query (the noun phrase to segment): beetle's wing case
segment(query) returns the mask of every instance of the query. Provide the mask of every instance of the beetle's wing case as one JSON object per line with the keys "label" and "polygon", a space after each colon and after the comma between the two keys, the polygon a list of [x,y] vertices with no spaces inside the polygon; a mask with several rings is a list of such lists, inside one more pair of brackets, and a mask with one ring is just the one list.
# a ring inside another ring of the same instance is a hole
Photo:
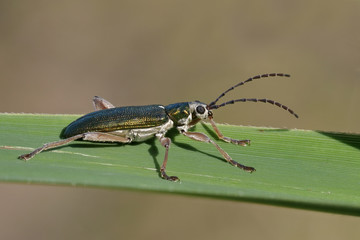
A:
{"label": "beetle's wing case", "polygon": [[146,106],[133,106],[113,108],[92,112],[83,116],[71,123],[65,128],[63,130],[60,136],[62,138],[68,138],[75,135],[88,132],[110,132],[120,130],[146,128],[150,128],[162,125],[168,122],[169,119],[165,111],[165,107],[161,105],[148,105]]}

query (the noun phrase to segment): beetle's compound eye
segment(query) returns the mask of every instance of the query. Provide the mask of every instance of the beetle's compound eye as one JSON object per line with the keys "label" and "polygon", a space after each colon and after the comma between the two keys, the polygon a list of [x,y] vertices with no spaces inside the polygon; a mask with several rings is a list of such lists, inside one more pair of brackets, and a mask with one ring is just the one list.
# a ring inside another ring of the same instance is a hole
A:
{"label": "beetle's compound eye", "polygon": [[200,114],[204,114],[205,110],[206,109],[202,106],[200,105],[196,107],[196,112]]}

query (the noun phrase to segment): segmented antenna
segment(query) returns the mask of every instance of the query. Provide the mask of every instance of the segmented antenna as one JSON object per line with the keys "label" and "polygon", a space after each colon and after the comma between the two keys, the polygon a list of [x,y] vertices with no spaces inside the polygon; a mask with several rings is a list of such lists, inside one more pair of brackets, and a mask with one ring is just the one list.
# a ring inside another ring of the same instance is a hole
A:
{"label": "segmented antenna", "polygon": [[[210,107],[218,102],[218,100],[224,96],[225,96],[225,94],[237,87],[242,85],[253,80],[263,78],[270,77],[274,77],[278,76],[283,77],[290,77],[290,75],[289,74],[279,73],[272,73],[268,74],[264,74],[255,76],[250,78],[245,81],[241,82],[230,88],[224,92],[215,100],[208,105]],[[214,109],[213,107],[212,109]]]}
{"label": "segmented antenna", "polygon": [[275,105],[287,111],[291,114],[298,118],[298,115],[292,110],[286,106],[280,103],[273,100],[266,99],[248,98],[242,98],[240,99],[233,100],[226,102],[225,102],[219,105],[214,105],[216,104],[210,105],[207,107],[210,109],[217,109],[224,106],[229,104],[233,104],[236,102],[258,102],[269,103],[273,105]]}

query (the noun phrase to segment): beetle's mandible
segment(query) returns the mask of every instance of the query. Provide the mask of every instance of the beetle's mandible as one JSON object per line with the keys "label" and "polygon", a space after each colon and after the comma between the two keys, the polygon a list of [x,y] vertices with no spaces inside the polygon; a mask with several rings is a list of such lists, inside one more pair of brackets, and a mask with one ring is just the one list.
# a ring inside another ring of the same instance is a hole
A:
{"label": "beetle's mandible", "polygon": [[163,163],[160,169],[161,177],[167,180],[178,182],[179,178],[175,176],[168,176],[165,171],[168,158],[168,153],[171,142],[170,138],[165,136],[167,131],[175,126],[182,135],[198,141],[205,142],[213,144],[228,163],[248,172],[255,172],[255,168],[243,165],[235,161],[216,143],[205,134],[198,132],[188,132],[189,129],[200,121],[208,119],[211,125],[219,138],[226,142],[238,145],[245,146],[250,144],[250,140],[238,140],[230,138],[224,136],[217,127],[213,119],[213,114],[212,110],[231,104],[238,102],[260,102],[273,104],[287,111],[298,119],[298,115],[288,107],[272,100],[255,98],[245,98],[237,99],[218,104],[219,99],[235,88],[253,80],[262,78],[279,76],[282,77],[290,77],[290,74],[275,73],[254,76],[228,89],[212,102],[207,104],[197,101],[176,103],[165,106],[161,105],[133,106],[123,107],[115,107],[109,102],[102,98],[95,96],[93,100],[94,107],[96,111],[85,115],[79,118],[64,128],[60,135],[62,140],[55,142],[47,143],[30,153],[19,156],[20,159],[26,160],[30,159],[40,152],[66,144],[78,139],[97,142],[112,142],[129,143],[135,141],[143,141],[155,136],[158,138],[162,146],[165,147],[165,155]]}

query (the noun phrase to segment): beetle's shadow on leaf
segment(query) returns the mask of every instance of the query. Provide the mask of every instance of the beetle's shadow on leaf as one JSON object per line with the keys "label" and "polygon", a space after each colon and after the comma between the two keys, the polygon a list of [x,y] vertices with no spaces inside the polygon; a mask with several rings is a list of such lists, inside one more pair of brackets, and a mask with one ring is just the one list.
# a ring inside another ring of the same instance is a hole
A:
{"label": "beetle's shadow on leaf", "polygon": [[212,138],[217,140],[218,138],[217,134],[209,128],[209,126],[202,122],[201,124],[202,126],[205,130]]}
{"label": "beetle's shadow on leaf", "polygon": [[212,158],[215,158],[220,160],[224,162],[226,162],[226,160],[216,155],[210,154],[206,152],[200,150],[196,148],[189,144],[176,142],[174,142],[172,143],[178,147],[183,148],[183,149],[195,152],[201,153],[208,156]]}
{"label": "beetle's shadow on leaf", "polygon": [[[196,152],[201,153],[210,157],[218,159],[222,161],[226,162],[226,160],[216,155],[210,154],[206,152],[200,150],[196,148],[190,144],[179,142],[175,141],[174,138],[176,135],[180,135],[178,131],[175,129],[171,129],[173,130],[169,131],[169,135],[168,135],[171,139],[173,144],[178,147],[186,150]],[[204,124],[202,124],[204,128],[213,138],[217,139],[217,135],[213,132],[212,132],[210,128]],[[192,129],[192,131],[197,129],[195,125]],[[195,140],[192,141],[196,142]],[[206,144],[204,143],[203,143],[204,145]]]}
{"label": "beetle's shadow on leaf", "polygon": [[154,164],[154,166],[160,178],[161,178],[160,165],[157,159],[157,157],[159,154],[158,148],[157,147],[155,143],[156,138],[152,138],[148,140],[143,144],[146,144],[150,146],[150,148],[148,150],[149,154],[152,156]]}

